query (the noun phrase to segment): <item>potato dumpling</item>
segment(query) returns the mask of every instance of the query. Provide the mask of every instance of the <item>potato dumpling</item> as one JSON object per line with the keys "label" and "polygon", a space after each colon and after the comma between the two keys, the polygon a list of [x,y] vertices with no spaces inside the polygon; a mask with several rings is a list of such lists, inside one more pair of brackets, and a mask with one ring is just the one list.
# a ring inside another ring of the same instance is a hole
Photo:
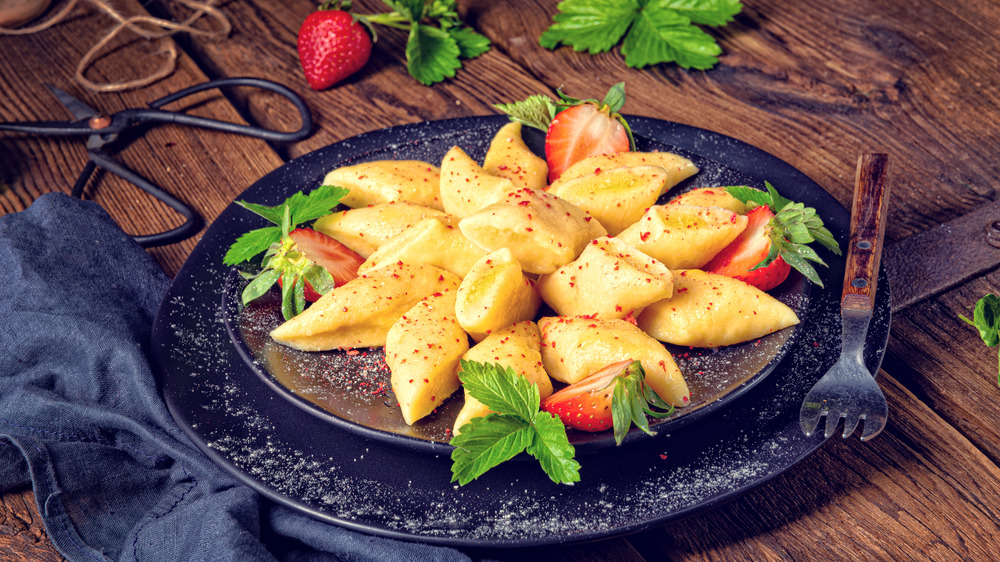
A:
{"label": "potato dumpling", "polygon": [[624,318],[631,313],[638,314],[643,307],[668,297],[672,294],[672,276],[670,270],[661,263],[615,238],[601,237],[591,242],[576,260],[551,273],[539,277],[536,286],[543,300],[560,316],[593,315],[603,318]]}
{"label": "potato dumpling", "polygon": [[679,407],[690,403],[690,393],[687,385],[673,358],[663,345],[626,320],[593,318],[582,316],[569,317],[543,317],[538,323],[542,336],[541,354],[544,368],[551,378],[570,384],[577,382],[609,364],[628,359],[640,361],[646,373],[645,382],[667,402]]}
{"label": "potato dumpling", "polygon": [[745,229],[748,221],[747,217],[719,207],[703,207],[687,205],[658,205],[650,208],[639,221],[620,233],[617,237],[633,247],[660,261],[670,269],[686,269],[702,267],[731,242]]}
{"label": "potato dumpling", "polygon": [[444,210],[450,214],[462,218],[482,208],[503,198],[505,194],[515,189],[514,183],[509,179],[489,174],[459,147],[455,146],[444,156],[441,166],[440,196]]}
{"label": "potato dumpling", "polygon": [[663,191],[663,185],[668,181],[668,173],[663,168],[656,166],[636,166],[610,169],[554,184],[548,191],[588,212],[604,226],[610,236],[614,236],[638,220],[657,200]]}
{"label": "potato dumpling", "polygon": [[677,184],[698,172],[698,168],[690,160],[679,155],[667,152],[639,152],[632,151],[606,155],[599,155],[586,158],[574,164],[565,170],[558,179],[553,182],[549,189],[558,189],[559,184],[587,175],[598,174],[613,168],[637,166],[657,166],[666,170],[668,177],[662,188],[664,193]]}
{"label": "potato dumpling", "polygon": [[522,127],[521,122],[510,122],[502,127],[495,135],[488,150],[483,163],[483,169],[490,174],[510,179],[516,187],[543,190],[547,184],[548,167],[544,159],[534,154],[525,144],[521,133]]}
{"label": "potato dumpling", "polygon": [[391,386],[396,396],[405,422],[410,425],[431,413],[461,386],[458,373],[460,359],[469,349],[468,337],[458,324],[454,314],[456,288],[430,294],[407,311],[392,325],[386,336],[385,359],[391,370]]}
{"label": "potato dumpling", "polygon": [[721,207],[741,215],[746,214],[749,209],[744,203],[732,195],[723,187],[704,187],[694,189],[679,195],[668,202],[668,204],[674,204],[700,206],[706,207],[711,206]]}
{"label": "potato dumpling", "polygon": [[586,212],[554,195],[540,191],[528,189],[520,189],[506,195],[503,199],[461,220],[458,226],[466,236],[476,244],[489,251],[505,247],[509,248],[524,270],[530,273],[542,274],[551,272],[575,259],[592,239],[606,234],[604,227]]}
{"label": "potato dumpling", "polygon": [[479,258],[486,254],[485,250],[468,240],[459,229],[454,226],[454,217],[449,216],[423,219],[414,226],[382,244],[359,268],[359,273],[365,273],[386,265],[401,262],[416,264],[423,263],[442,268],[460,277],[464,277]]}
{"label": "potato dumpling", "polygon": [[344,205],[354,208],[397,201],[403,201],[444,211],[439,195],[440,183],[440,171],[438,167],[425,162],[414,160],[379,160],[334,169],[325,176],[322,185],[334,185],[350,190],[340,201]]}
{"label": "potato dumpling", "polygon": [[541,301],[532,280],[525,277],[520,265],[508,248],[501,248],[483,256],[473,265],[459,286],[455,311],[460,324],[475,341],[480,341],[496,330],[521,321],[532,319],[538,311]]}
{"label": "potato dumpling", "polygon": [[313,224],[313,229],[326,234],[339,241],[366,259],[380,246],[388,240],[410,228],[425,218],[441,218],[447,215],[442,211],[406,202],[392,202],[345,210],[322,217]]}
{"label": "potato dumpling", "polygon": [[674,296],[648,306],[637,319],[639,327],[656,339],[676,345],[713,348],[749,341],[797,324],[799,319],[793,310],[770,295],[744,282],[725,276],[708,273],[698,270],[674,271]]}
{"label": "potato dumpling", "polygon": [[[539,328],[533,321],[527,320],[506,327],[493,333],[470,349],[462,359],[475,362],[495,364],[510,368],[518,375],[537,385],[541,400],[552,394],[553,389],[551,381],[542,364],[540,351],[541,345],[541,336]],[[464,405],[457,416],[453,429],[454,434],[458,434],[460,428],[473,418],[487,415],[492,412],[489,408],[474,398],[466,390]]]}
{"label": "potato dumpling", "polygon": [[453,274],[431,265],[398,263],[388,266],[361,276],[331,290],[301,313],[275,328],[270,335],[276,342],[305,351],[316,351],[381,346],[385,344],[387,332],[394,322],[411,307],[429,294],[450,290],[456,292],[461,280]]}

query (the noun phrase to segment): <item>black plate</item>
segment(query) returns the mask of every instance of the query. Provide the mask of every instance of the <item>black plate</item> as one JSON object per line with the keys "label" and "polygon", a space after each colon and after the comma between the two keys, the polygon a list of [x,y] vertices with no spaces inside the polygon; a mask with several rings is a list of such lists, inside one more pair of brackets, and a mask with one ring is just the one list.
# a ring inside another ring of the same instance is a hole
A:
{"label": "black plate", "polygon": [[[533,460],[508,462],[461,489],[450,482],[448,450],[443,444],[436,453],[396,447],[370,435],[337,427],[284,399],[249,368],[228,336],[222,302],[230,270],[222,265],[223,252],[239,234],[262,225],[243,209],[231,205],[209,228],[168,291],[153,325],[153,350],[166,402],[176,420],[207,455],[263,495],[327,521],[374,534],[455,546],[506,547],[532,546],[604,538],[675,520],[733,499],[794,465],[821,445],[822,437],[805,438],[797,422],[802,397],[839,355],[839,300],[844,261],[821,251],[830,268],[820,271],[826,289],[813,288],[801,313],[802,323],[787,345],[788,354],[767,377],[758,377],[729,403],[692,424],[662,432],[657,439],[634,440],[631,445],[580,457],[582,482],[570,487],[553,485]],[[759,187],[768,179],[787,197],[815,207],[842,245],[848,236],[849,214],[824,190],[788,164],[740,141],[712,132],[653,119],[632,117],[630,121],[642,149],[673,150],[691,158],[703,170],[686,187],[748,183]],[[278,204],[293,192],[313,187],[331,167],[374,157],[415,158],[435,162],[455,143],[480,156],[485,143],[506,120],[502,117],[476,117],[396,127],[361,135],[293,160],[252,185],[239,198],[266,204]],[[889,329],[889,290],[883,270],[865,354],[868,367],[876,373],[884,355]]]}

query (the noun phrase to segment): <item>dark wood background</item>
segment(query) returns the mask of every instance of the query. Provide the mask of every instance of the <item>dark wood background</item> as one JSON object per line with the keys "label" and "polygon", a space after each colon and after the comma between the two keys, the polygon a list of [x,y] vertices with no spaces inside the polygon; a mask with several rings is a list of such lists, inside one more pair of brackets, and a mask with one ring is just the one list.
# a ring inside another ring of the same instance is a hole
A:
{"label": "dark wood background", "polygon": [[[64,118],[41,83],[50,82],[108,111],[139,105],[208,78],[249,75],[283,82],[305,96],[316,118],[316,132],[306,141],[286,146],[219,133],[166,126],[152,128],[118,155],[122,161],[195,206],[209,221],[253,181],[289,159],[368,130],[425,120],[497,113],[490,104],[562,88],[572,95],[600,97],[615,82],[626,81],[628,113],[675,121],[717,131],[754,145],[799,168],[849,208],[857,156],[864,151],[887,152],[893,159],[893,187],[888,216],[886,246],[902,248],[913,238],[988,207],[997,199],[1000,143],[1000,4],[992,0],[845,0],[841,2],[748,1],[734,23],[713,32],[725,51],[717,68],[690,72],[671,64],[642,70],[628,69],[618,51],[593,56],[562,48],[550,53],[536,43],[556,10],[556,1],[461,0],[464,20],[494,41],[490,52],[466,63],[454,78],[428,88],[408,77],[403,62],[404,33],[382,28],[371,62],[358,74],[327,92],[309,91],[298,65],[294,41],[300,21],[315,7],[309,0],[224,2],[221,7],[234,26],[226,39],[177,36],[181,54],[177,70],[164,81],[126,93],[91,94],[73,81],[75,63],[111,26],[110,20],[83,2],[64,23],[30,36],[0,36],[0,121]],[[790,471],[736,501],[705,514],[636,535],[590,544],[490,555],[527,560],[619,560],[994,559],[1000,549],[1000,461],[998,358],[959,317],[1000,282],[993,263],[985,263],[971,280],[958,275],[944,289],[894,313],[888,354],[879,378],[890,405],[890,422],[884,433],[871,442],[835,439]],[[80,140],[0,136],[0,213],[21,211],[43,192],[69,191],[87,156]],[[48,543],[30,490],[0,496],[0,559],[53,560],[61,558]],[[149,233],[180,222],[148,197],[116,178],[102,175],[84,193],[105,206],[128,233]],[[298,127],[294,111],[274,95],[239,90],[201,95],[190,112],[291,130]],[[115,81],[156,68],[156,44],[124,39],[87,74],[93,79]],[[123,12],[178,17],[186,12],[166,0],[120,0],[113,3]],[[176,273],[198,238],[150,251],[169,274]],[[949,267],[947,252],[925,257],[934,273]],[[358,13],[383,11],[379,1],[355,1]],[[993,206],[981,228],[1000,218]]]}

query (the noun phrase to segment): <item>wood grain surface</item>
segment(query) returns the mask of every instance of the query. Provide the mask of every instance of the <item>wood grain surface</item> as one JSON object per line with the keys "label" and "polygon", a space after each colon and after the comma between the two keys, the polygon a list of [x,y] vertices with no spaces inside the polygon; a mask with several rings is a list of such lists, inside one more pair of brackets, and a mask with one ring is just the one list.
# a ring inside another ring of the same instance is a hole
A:
{"label": "wood grain surface", "polygon": [[[1000,4],[990,0],[846,0],[842,2],[748,1],[734,23],[712,32],[725,50],[716,69],[692,72],[670,64],[642,70],[627,68],[618,50],[597,55],[540,48],[537,39],[556,13],[556,0],[460,0],[464,20],[492,40],[492,49],[440,84],[424,87],[407,75],[403,57],[404,31],[380,29],[372,60],[361,72],[329,91],[309,91],[298,65],[295,40],[299,23],[314,6],[310,0],[223,2],[234,29],[224,40],[178,36],[182,52],[176,73],[152,86],[120,94],[89,94],[73,82],[72,66],[109,25],[107,18],[82,4],[65,23],[36,35],[0,38],[0,121],[63,118],[41,83],[50,82],[107,111],[138,105],[211,77],[258,76],[285,83],[303,95],[315,114],[315,134],[300,143],[272,146],[259,140],[171,126],[153,126],[115,156],[191,204],[209,221],[252,182],[289,159],[365,131],[425,120],[497,113],[491,104],[560,89],[579,97],[601,96],[615,82],[626,81],[627,113],[675,121],[723,133],[758,147],[799,168],[849,209],[858,154],[878,151],[892,156],[892,191],[884,239],[888,247],[995,202],[1000,174],[996,154],[1000,141]],[[990,560],[1000,551],[1000,397],[997,350],[985,348],[975,329],[959,320],[984,293],[1000,291],[1000,274],[993,268],[894,314],[887,357],[878,378],[890,404],[887,430],[869,443],[835,438],[799,465],[727,505],[667,526],[601,542],[519,551],[469,553],[510,561],[645,560]],[[86,158],[82,141],[7,135],[0,137],[0,214],[22,210],[43,192],[69,191]],[[0,560],[59,560],[46,538],[29,489],[0,495]],[[201,96],[191,112],[289,130],[299,126],[295,112],[273,95],[243,88]],[[91,182],[84,196],[102,204],[128,233],[150,232],[178,223],[163,207],[118,179],[104,175]],[[102,60],[92,71],[104,79],[123,78],[155,66],[155,48],[135,41]],[[198,238],[150,251],[169,274],[176,273]],[[119,0],[121,8],[172,18],[184,13],[167,0]],[[368,14],[384,9],[378,0],[359,0],[354,10]]]}

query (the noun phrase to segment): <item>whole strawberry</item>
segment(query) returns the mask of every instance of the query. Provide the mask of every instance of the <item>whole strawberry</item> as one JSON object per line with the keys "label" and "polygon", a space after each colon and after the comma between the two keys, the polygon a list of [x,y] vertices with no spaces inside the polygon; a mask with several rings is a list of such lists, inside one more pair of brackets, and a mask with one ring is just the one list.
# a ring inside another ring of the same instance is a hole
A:
{"label": "whole strawberry", "polygon": [[372,48],[372,41],[367,30],[349,13],[341,9],[326,9],[327,2],[320,9],[308,15],[301,26],[298,34],[297,47],[301,65],[310,87],[315,90],[326,89],[360,70],[369,60]]}

